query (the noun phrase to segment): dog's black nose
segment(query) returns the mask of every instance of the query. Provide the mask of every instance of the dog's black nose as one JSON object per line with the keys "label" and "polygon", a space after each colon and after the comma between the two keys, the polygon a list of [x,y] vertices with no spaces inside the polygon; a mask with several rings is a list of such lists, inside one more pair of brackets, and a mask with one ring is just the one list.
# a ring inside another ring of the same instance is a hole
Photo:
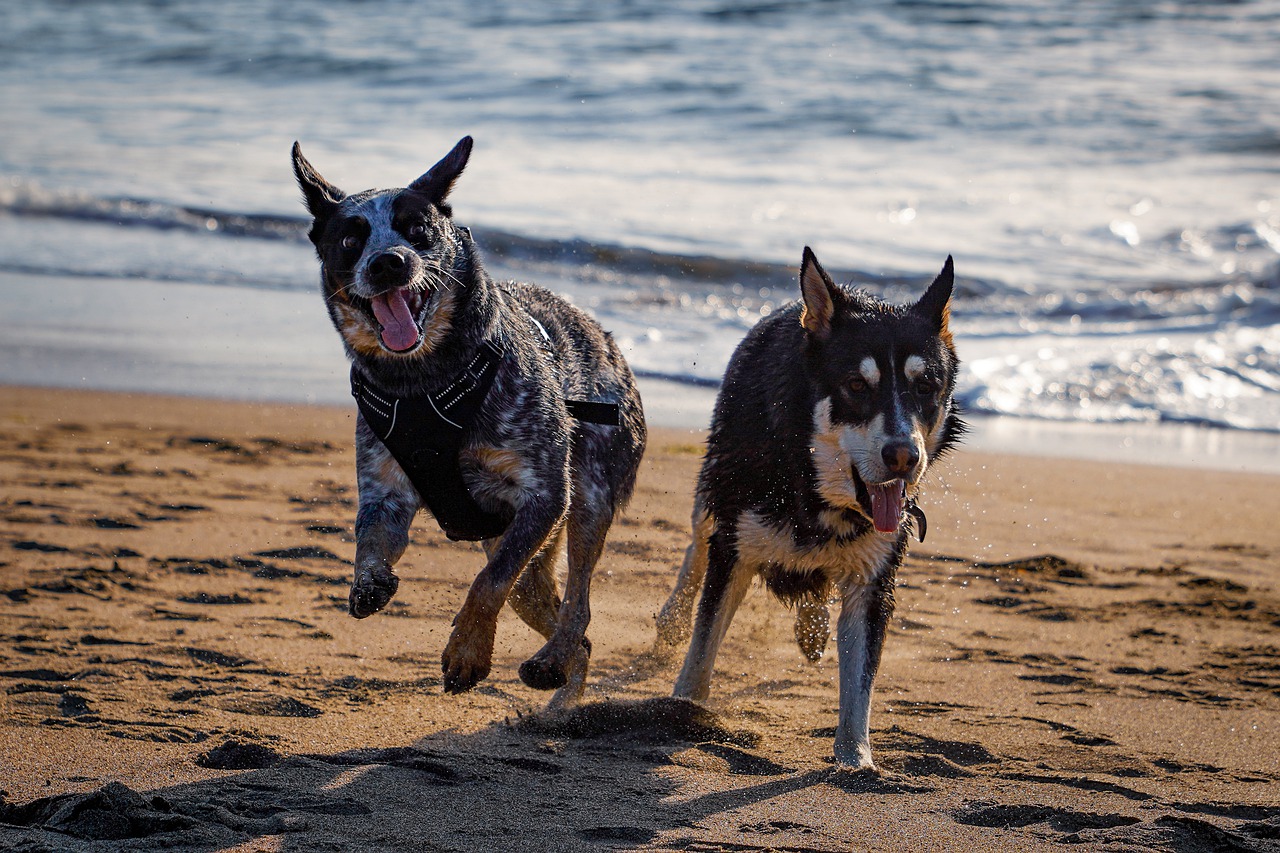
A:
{"label": "dog's black nose", "polygon": [[883,445],[881,453],[883,461],[890,471],[894,473],[908,473],[918,464],[920,455],[913,441],[892,441]]}
{"label": "dog's black nose", "polygon": [[392,278],[399,277],[403,272],[406,266],[406,258],[401,254],[394,252],[384,252],[373,259],[369,266],[370,274],[376,278]]}

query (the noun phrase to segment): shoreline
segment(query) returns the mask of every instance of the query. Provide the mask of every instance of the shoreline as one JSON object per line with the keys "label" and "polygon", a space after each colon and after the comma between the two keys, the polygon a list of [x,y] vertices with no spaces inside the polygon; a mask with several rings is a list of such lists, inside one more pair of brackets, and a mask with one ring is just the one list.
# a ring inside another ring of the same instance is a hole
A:
{"label": "shoreline", "polygon": [[[966,449],[984,453],[1002,453],[1021,458],[1048,458],[1270,475],[1280,475],[1280,434],[1237,431],[1191,425],[1155,423],[1089,423],[1065,422],[965,413],[968,430],[962,442]],[[291,400],[275,394],[218,395],[200,391],[185,394],[163,382],[120,383],[122,387],[85,387],[69,379],[65,385],[12,381],[12,372],[0,368],[0,388],[26,389],[32,391],[98,393],[252,405],[317,407],[355,413],[344,380],[326,384],[335,386],[318,395],[308,387],[293,386],[293,392],[308,399]],[[651,428],[670,429],[702,437],[708,428],[716,390],[641,376],[637,381]],[[138,388],[134,384],[156,386]]]}
{"label": "shoreline", "polygon": [[[217,285],[108,279],[87,280],[69,276],[43,277],[37,289],[23,286],[29,275],[0,272],[0,302],[8,312],[0,321],[0,385],[177,395],[222,400],[349,406],[348,365],[319,299],[309,292],[254,289],[252,306],[235,300],[236,289]],[[1280,434],[1162,423],[1081,423],[974,414],[967,416],[974,428],[965,441],[971,448],[1011,454],[1280,474]],[[715,389],[659,379],[641,378],[639,382],[650,424],[698,431],[708,428]]]}

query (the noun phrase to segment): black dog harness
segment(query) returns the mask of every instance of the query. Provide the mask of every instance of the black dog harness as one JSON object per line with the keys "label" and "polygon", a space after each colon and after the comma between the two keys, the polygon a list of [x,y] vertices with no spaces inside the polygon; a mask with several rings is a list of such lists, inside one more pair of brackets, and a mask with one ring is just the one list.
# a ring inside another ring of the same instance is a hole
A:
{"label": "black dog harness", "polygon": [[[491,342],[485,342],[458,376],[438,393],[399,398],[373,385],[353,367],[351,373],[352,393],[362,417],[403,469],[422,500],[449,539],[475,541],[496,537],[507,529],[513,516],[485,511],[474,501],[462,478],[459,455],[472,431],[471,427],[493,383],[504,353]],[[572,400],[566,403],[570,415],[577,420],[615,426],[619,423],[619,404]]]}

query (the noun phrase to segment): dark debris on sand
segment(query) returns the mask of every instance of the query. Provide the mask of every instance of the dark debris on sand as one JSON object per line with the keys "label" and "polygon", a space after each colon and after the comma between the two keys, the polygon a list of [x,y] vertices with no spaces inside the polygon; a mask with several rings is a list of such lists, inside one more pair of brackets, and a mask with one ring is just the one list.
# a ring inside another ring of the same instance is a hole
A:
{"label": "dark debris on sand", "polygon": [[259,744],[245,743],[235,739],[230,739],[200,755],[195,761],[197,765],[208,769],[229,770],[256,770],[270,766],[280,760],[279,753],[268,747]]}
{"label": "dark debris on sand", "polygon": [[655,743],[681,741],[726,743],[750,748],[758,745],[761,736],[751,731],[726,729],[717,715],[702,706],[686,700],[673,698],[657,698],[628,702],[617,701],[595,702],[560,711],[522,718],[517,724],[518,728],[546,736],[576,739],[588,739],[623,736],[631,741]]}

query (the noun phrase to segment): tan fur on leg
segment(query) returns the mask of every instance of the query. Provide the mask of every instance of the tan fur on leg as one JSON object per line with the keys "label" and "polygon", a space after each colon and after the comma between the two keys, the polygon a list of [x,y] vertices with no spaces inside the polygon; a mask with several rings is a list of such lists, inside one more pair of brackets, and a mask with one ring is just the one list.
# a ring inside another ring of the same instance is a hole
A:
{"label": "tan fur on leg", "polygon": [[537,689],[561,688],[569,683],[574,663],[582,666],[585,678],[585,656],[589,655],[589,644],[584,637],[590,618],[589,595],[592,572],[603,550],[606,535],[612,521],[612,512],[603,512],[590,501],[576,501],[571,508],[567,524],[568,554],[568,569],[564,598],[557,620],[556,629],[544,647],[520,667],[520,676],[525,683]]}
{"label": "tan fur on leg", "polygon": [[548,640],[554,633],[561,605],[556,574],[557,565],[563,552],[564,532],[562,528],[540,554],[535,557],[521,574],[509,598],[509,604],[522,620]]}
{"label": "tan fur on leg", "polygon": [[675,697],[703,701],[709,696],[710,683],[719,647],[737,610],[749,589],[757,571],[740,560],[733,565],[727,586],[714,613],[706,625],[706,611],[701,607],[688,652],[681,672],[676,681],[673,693]]}
{"label": "tan fur on leg", "polygon": [[696,500],[691,520],[692,541],[688,548],[673,591],[657,617],[657,638],[655,644],[655,654],[665,655],[687,642],[690,637],[693,607],[705,575],[707,564],[707,544],[715,522],[703,509],[701,501]]}

